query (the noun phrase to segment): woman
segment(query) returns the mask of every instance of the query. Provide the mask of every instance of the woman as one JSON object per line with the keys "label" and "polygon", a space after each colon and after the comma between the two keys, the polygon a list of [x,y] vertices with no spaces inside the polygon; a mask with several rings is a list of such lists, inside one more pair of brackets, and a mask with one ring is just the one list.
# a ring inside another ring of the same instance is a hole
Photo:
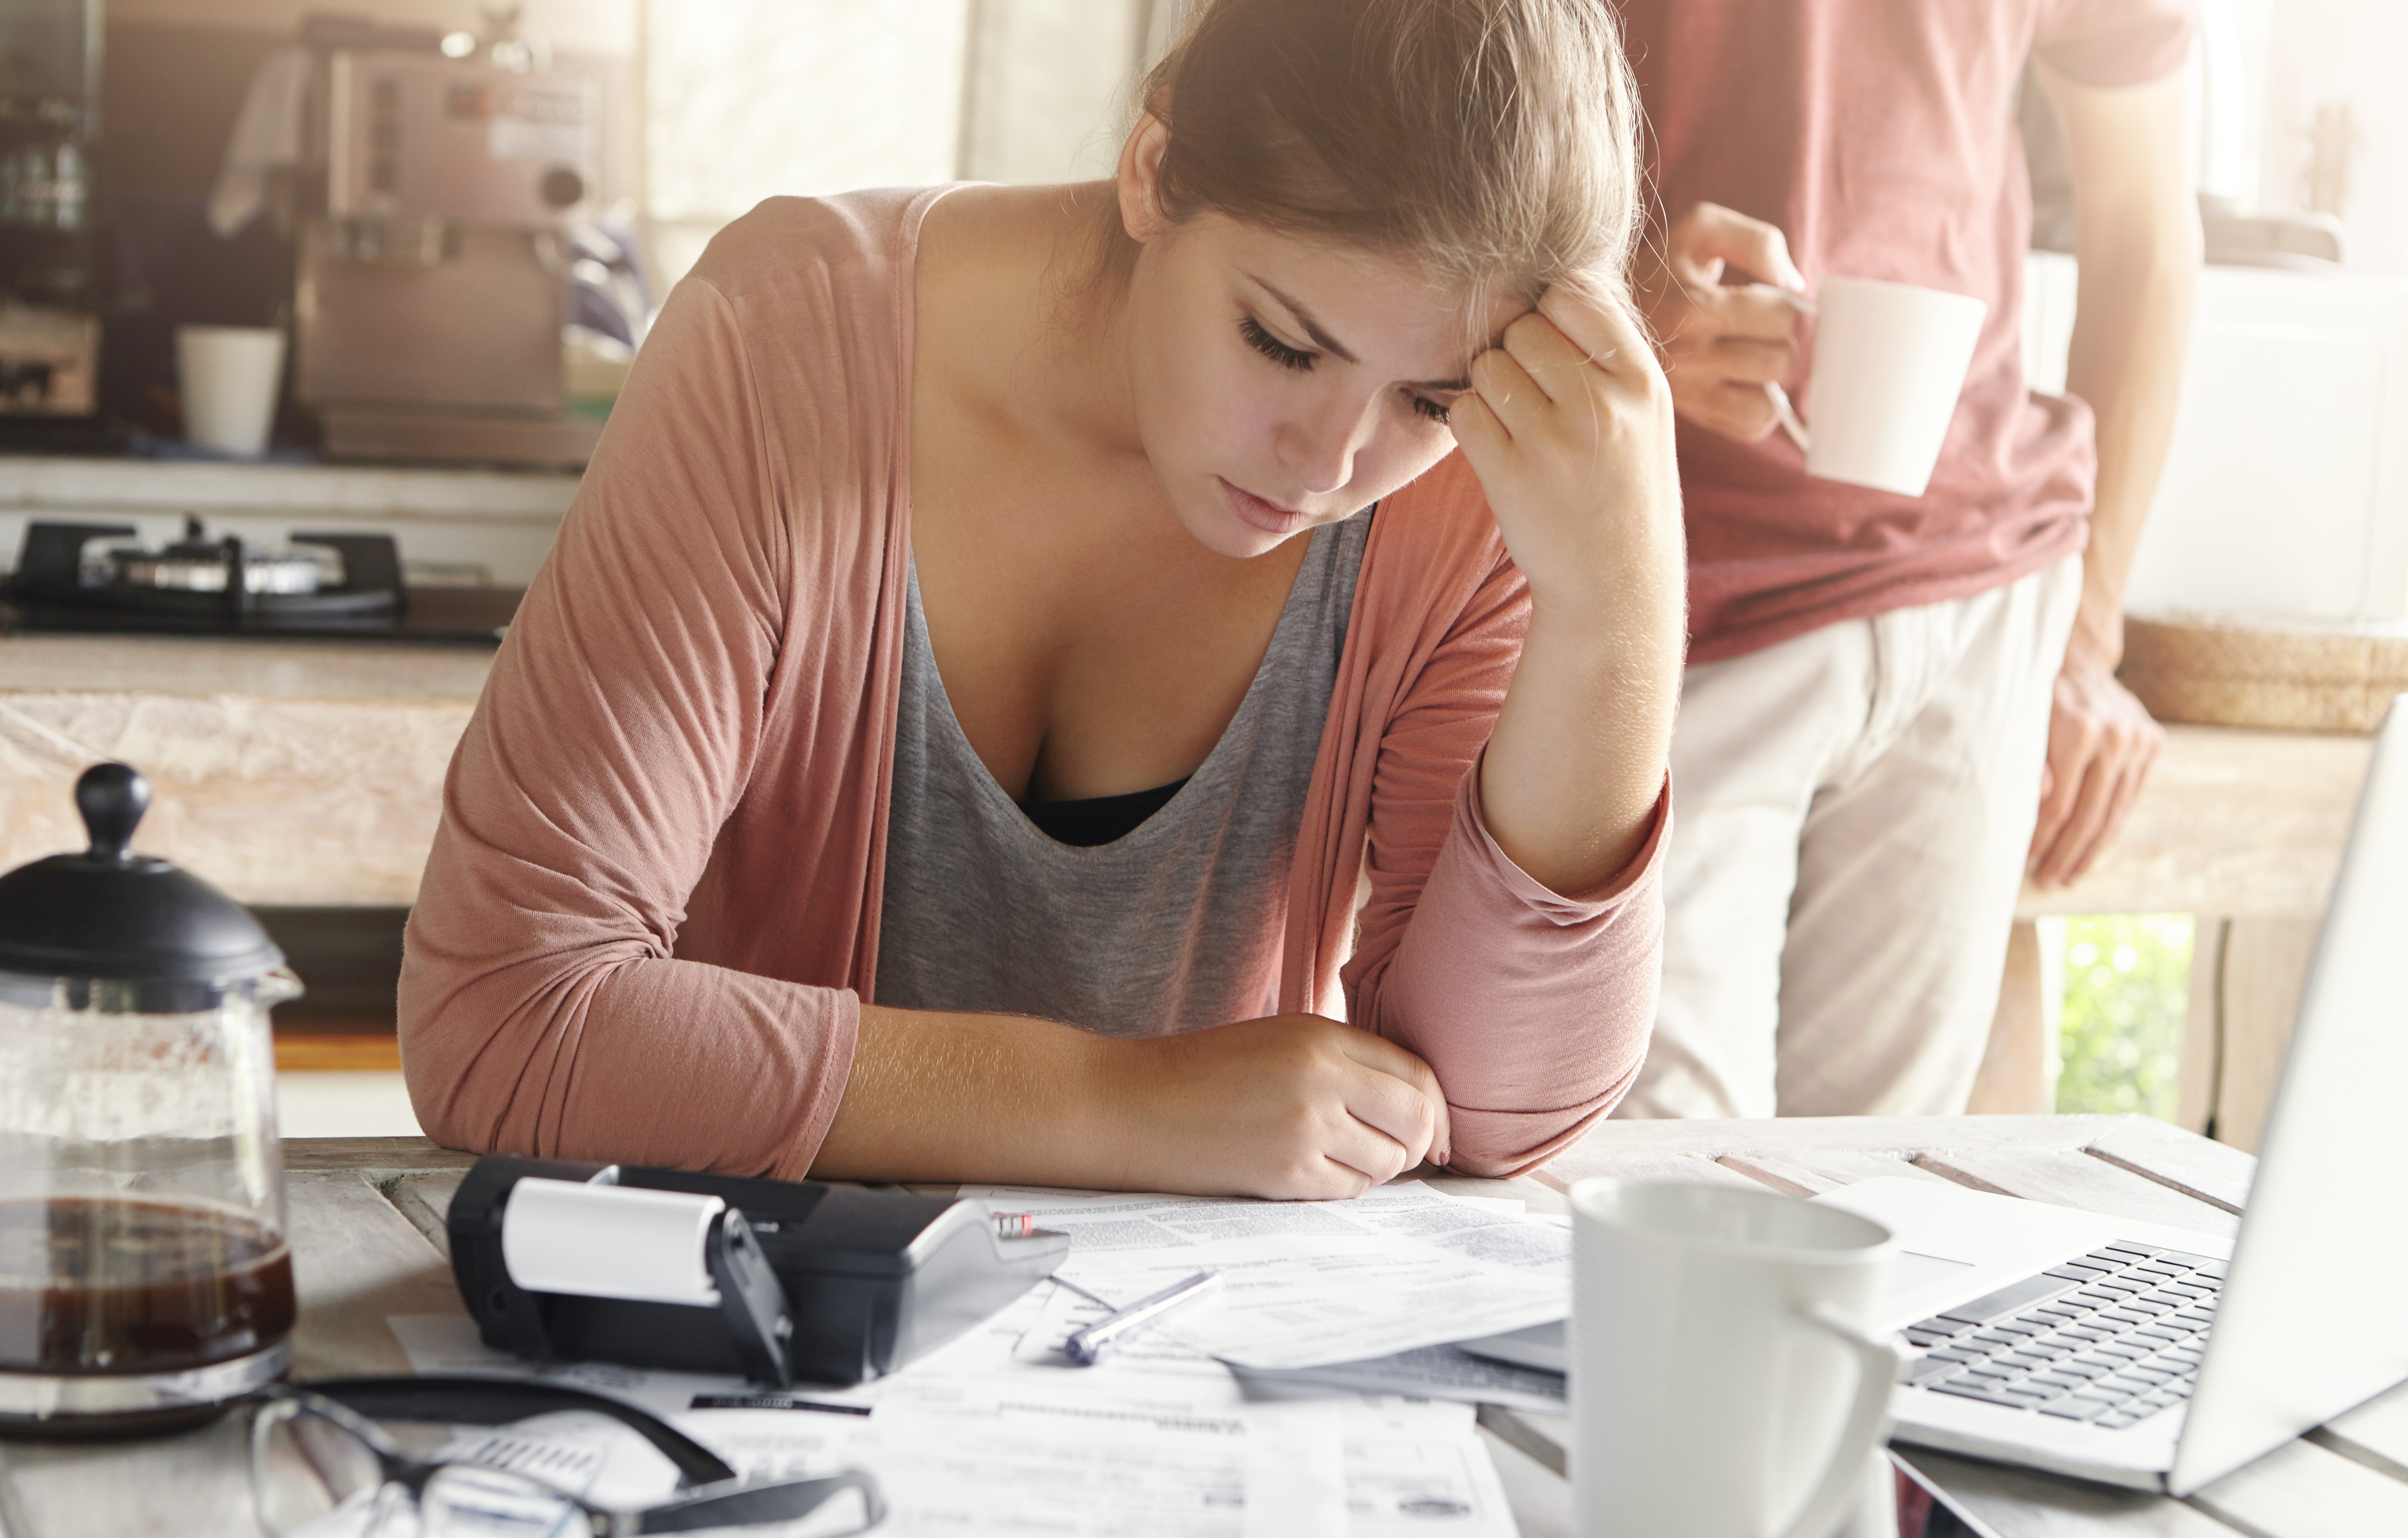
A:
{"label": "woman", "polygon": [[1353,1195],[1427,1158],[1481,1173],[1526,1168],[1574,1138],[1628,1086],[1653,1011],[1667,746],[1682,644],[1681,545],[1668,395],[1619,284],[1635,222],[1631,99],[1609,19],[1593,0],[1215,0],[1149,80],[1113,181],[1066,189],[967,188],[769,202],[724,232],[668,301],[458,753],[408,943],[400,998],[405,1062],[423,1125],[452,1144],[832,1178],[966,1179],[1320,1198]]}

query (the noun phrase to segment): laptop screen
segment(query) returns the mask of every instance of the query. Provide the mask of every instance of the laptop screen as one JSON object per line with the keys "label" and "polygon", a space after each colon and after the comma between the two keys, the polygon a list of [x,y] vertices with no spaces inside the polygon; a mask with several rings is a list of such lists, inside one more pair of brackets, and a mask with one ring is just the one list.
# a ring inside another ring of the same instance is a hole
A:
{"label": "laptop screen", "polygon": [[2393,702],[2376,745],[2323,927],[2262,1148],[2260,1163],[2169,1485],[2184,1495],[2408,1377],[2408,1225],[2386,1194],[2408,1159],[2408,695]]}

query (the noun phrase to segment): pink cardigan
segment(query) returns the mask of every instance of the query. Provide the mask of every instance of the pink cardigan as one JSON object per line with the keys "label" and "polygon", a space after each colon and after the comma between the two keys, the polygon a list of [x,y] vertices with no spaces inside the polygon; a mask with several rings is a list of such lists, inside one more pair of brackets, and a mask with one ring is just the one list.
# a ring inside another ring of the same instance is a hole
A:
{"label": "pink cardigan", "polygon": [[[939,190],[768,202],[722,234],[666,303],[551,553],[511,628],[449,772],[442,819],[409,926],[398,1003],[404,1065],[419,1119],[452,1146],[803,1176],[840,1100],[876,962],[909,546],[909,374],[917,229]],[[1472,773],[1516,665],[1529,603],[1469,469],[1455,456],[1382,505],[1372,528],[1300,833],[1278,961],[1281,1008],[1340,1016],[1404,1044],[1433,1065],[1452,1104],[1454,1166],[1476,1173],[1513,1171],[1551,1157],[1612,1108],[1636,1074],[1655,1011],[1669,793],[1644,850],[1603,889],[1566,898],[1522,873],[1484,829]]]}

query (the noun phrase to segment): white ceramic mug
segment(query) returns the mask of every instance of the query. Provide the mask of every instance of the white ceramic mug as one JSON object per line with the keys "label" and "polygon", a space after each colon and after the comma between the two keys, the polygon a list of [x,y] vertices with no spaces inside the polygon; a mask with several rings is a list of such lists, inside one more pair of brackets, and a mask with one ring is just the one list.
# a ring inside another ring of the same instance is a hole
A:
{"label": "white ceramic mug", "polygon": [[1582,1538],[1827,1538],[1854,1506],[1869,1458],[1884,1433],[1897,1352],[1868,1327],[1885,1292],[1897,1244],[1883,1226],[1851,1213],[1767,1192],[1702,1185],[1590,1179],[1573,1186],[1574,1296],[1570,1342],[1573,1432],[1570,1467]]}
{"label": "white ceramic mug", "polygon": [[1784,429],[1805,453],[1810,475],[1916,497],[1923,495],[1951,424],[1987,310],[1983,300],[1944,291],[1876,280],[1826,276],[1810,309],[1815,319],[1810,381],[1811,431],[1777,384],[1767,387]]}
{"label": "white ceramic mug", "polygon": [[285,345],[284,334],[277,328],[188,325],[176,328],[179,381],[188,441],[223,452],[249,456],[262,454],[267,444],[277,405]]}

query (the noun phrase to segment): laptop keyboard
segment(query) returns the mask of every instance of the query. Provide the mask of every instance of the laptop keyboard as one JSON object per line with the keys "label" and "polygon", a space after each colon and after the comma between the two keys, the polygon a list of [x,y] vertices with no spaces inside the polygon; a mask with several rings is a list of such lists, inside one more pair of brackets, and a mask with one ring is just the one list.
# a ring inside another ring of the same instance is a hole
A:
{"label": "laptop keyboard", "polygon": [[2128,1429],[2189,1397],[2227,1269],[2224,1261],[2137,1243],[2114,1243],[1913,1325],[1902,1333],[1925,1353],[1903,1363],[1899,1380],[1917,1388],[2111,1429]]}

